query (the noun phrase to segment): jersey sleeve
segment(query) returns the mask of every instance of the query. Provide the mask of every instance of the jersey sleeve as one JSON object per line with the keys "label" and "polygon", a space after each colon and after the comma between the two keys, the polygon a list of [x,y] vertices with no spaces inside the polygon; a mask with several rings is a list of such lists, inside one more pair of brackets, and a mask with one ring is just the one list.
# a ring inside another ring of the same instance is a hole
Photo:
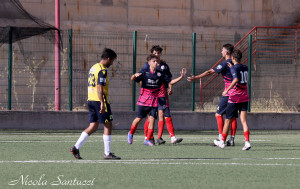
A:
{"label": "jersey sleeve", "polygon": [[142,73],[147,70],[149,69],[149,65],[147,61],[142,68],[138,73]]}
{"label": "jersey sleeve", "polygon": [[98,85],[106,86],[106,80],[107,74],[107,70],[100,70],[98,74],[97,86]]}
{"label": "jersey sleeve", "polygon": [[170,82],[171,82],[171,78],[169,77],[165,74],[163,74],[164,78],[163,76],[164,80],[164,83],[167,84]]}
{"label": "jersey sleeve", "polygon": [[226,69],[226,67],[228,63],[229,62],[225,61],[223,62],[214,68],[213,69],[215,72],[219,74],[220,73],[225,69]]}
{"label": "jersey sleeve", "polygon": [[[137,83],[141,81],[142,81],[142,80],[144,76],[144,72],[141,72],[142,73],[140,76],[136,77],[135,82],[137,82]],[[140,73],[140,72],[139,72],[139,73]]]}
{"label": "jersey sleeve", "polygon": [[235,66],[232,66],[230,69],[233,79],[238,78],[237,70],[236,70]]}
{"label": "jersey sleeve", "polygon": [[172,74],[168,65],[167,68],[165,72],[166,76],[170,78],[171,79],[172,78]]}

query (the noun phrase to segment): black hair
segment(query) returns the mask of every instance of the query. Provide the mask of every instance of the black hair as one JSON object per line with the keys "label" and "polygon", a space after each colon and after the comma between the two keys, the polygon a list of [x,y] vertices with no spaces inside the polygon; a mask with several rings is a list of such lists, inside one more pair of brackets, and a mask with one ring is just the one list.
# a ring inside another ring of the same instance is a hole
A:
{"label": "black hair", "polygon": [[231,55],[234,49],[234,46],[231,44],[224,44],[223,47],[224,48],[226,49],[229,55]]}
{"label": "black hair", "polygon": [[101,59],[105,59],[109,58],[112,59],[116,59],[117,58],[117,54],[112,50],[108,48],[104,48],[103,53],[102,51]]}
{"label": "black hair", "polygon": [[242,53],[239,49],[234,49],[236,50],[233,50],[232,56],[239,64],[241,61],[242,57]]}
{"label": "black hair", "polygon": [[152,46],[152,47],[150,51],[152,53],[154,52],[152,51],[156,51],[161,53],[163,50],[159,45],[156,45]]}

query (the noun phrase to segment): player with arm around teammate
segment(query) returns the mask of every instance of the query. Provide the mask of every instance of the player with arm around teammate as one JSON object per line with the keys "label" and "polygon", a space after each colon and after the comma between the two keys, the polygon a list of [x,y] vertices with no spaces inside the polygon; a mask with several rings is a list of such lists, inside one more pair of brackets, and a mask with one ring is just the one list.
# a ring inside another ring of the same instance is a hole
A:
{"label": "player with arm around teammate", "polygon": [[[150,53],[155,55],[159,57],[159,64],[157,68],[157,69],[161,71],[171,79],[172,79],[169,84],[165,83],[162,85],[159,94],[158,115],[158,131],[157,142],[160,146],[160,144],[164,144],[166,142],[162,137],[165,122],[166,120],[167,129],[169,133],[171,139],[171,143],[174,144],[180,143],[183,139],[181,138],[177,138],[175,135],[171,114],[170,115],[169,100],[168,95],[172,95],[172,88],[174,84],[175,84],[185,77],[186,71],[184,67],[180,73],[180,76],[175,79],[173,79],[172,78],[172,74],[168,65],[164,60],[160,59],[162,54],[163,49],[158,45],[153,45],[150,51]],[[147,136],[149,123],[147,118],[144,125],[145,137],[146,138]],[[149,65],[145,64],[141,70],[141,71],[149,69]],[[153,135],[151,139],[153,143],[154,141]]]}
{"label": "player with arm around teammate", "polygon": [[88,98],[89,120],[90,123],[88,128],[84,130],[74,146],[70,150],[76,159],[82,159],[79,152],[80,147],[84,144],[87,138],[92,134],[97,131],[100,122],[104,127],[103,139],[104,143],[104,159],[122,159],[114,155],[111,151],[111,144],[112,124],[113,116],[111,111],[110,104],[108,98],[108,92],[109,84],[107,70],[113,63],[116,58],[117,58],[117,54],[111,49],[105,48],[102,53],[101,57],[101,61],[92,66],[89,72],[88,85]]}
{"label": "player with arm around teammate", "polygon": [[249,99],[247,87],[248,73],[248,67],[240,63],[242,58],[242,53],[239,49],[235,49],[232,55],[232,60],[235,65],[229,65],[233,78],[233,80],[229,87],[222,93],[227,96],[229,89],[230,91],[228,102],[226,109],[226,118],[223,130],[222,139],[221,141],[214,140],[214,143],[221,148],[224,148],[227,135],[228,135],[229,126],[232,120],[234,115],[238,112],[240,112],[240,118],[243,128],[245,140],[245,144],[242,150],[250,150],[251,146],[249,139],[249,133],[250,135],[249,128],[247,122],[247,117],[248,103]]}
{"label": "player with arm around teammate", "polygon": [[138,107],[138,113],[137,117],[133,120],[130,131],[128,133],[127,143],[132,144],[133,140],[133,136],[139,124],[142,120],[144,118],[149,114],[149,122],[147,138],[145,141],[145,145],[150,146],[154,145],[152,141],[150,140],[153,135],[155,119],[157,118],[158,96],[160,88],[163,83],[169,83],[170,79],[164,73],[157,69],[158,61],[159,63],[159,59],[155,54],[150,54],[147,58],[148,63],[150,68],[149,70],[144,70],[143,72],[132,75],[131,80],[137,82],[141,82],[141,90],[139,98],[137,103]]}
{"label": "player with arm around teammate", "polygon": [[[221,53],[225,61],[224,61],[216,67],[206,71],[199,75],[195,76],[192,75],[186,79],[190,82],[210,75],[215,73],[220,74],[222,75],[225,86],[224,90],[226,90],[229,86],[230,85],[232,80],[232,76],[228,64],[233,64],[231,59],[231,55],[233,51],[234,47],[233,45],[229,44],[224,44]],[[219,102],[217,110],[215,115],[217,122],[219,134],[219,136],[217,140],[222,140],[222,135],[224,123],[223,114],[225,114],[226,110],[226,108],[229,97],[227,93],[226,95],[222,96]],[[227,145],[229,146],[233,146],[235,145],[234,140],[237,128],[237,124],[236,117],[234,117],[231,124],[231,138],[227,141]]]}

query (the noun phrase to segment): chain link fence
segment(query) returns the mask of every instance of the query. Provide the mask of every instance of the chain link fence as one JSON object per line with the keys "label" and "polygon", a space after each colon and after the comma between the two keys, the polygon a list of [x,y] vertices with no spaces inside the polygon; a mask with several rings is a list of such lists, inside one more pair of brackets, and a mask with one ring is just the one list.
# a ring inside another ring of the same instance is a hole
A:
{"label": "chain link fence", "polygon": [[[60,53],[60,110],[69,110],[71,101],[73,111],[86,110],[87,94],[87,78],[90,67],[99,61],[103,48],[112,48],[119,57],[109,69],[110,91],[109,97],[113,110],[131,111],[139,95],[140,88],[137,84],[135,92],[137,97],[133,103],[132,84],[130,77],[133,73],[134,47],[136,51],[136,73],[140,70],[146,61],[146,57],[150,54],[151,45],[159,45],[163,47],[162,57],[169,65],[174,78],[178,78],[181,68],[186,68],[188,75],[192,73],[193,61],[192,56],[195,49],[195,74],[197,75],[211,68],[221,57],[222,45],[226,43],[236,44],[242,37],[238,35],[196,34],[195,44],[197,48],[193,49],[193,34],[184,34],[149,32],[137,32],[136,39],[133,32],[108,32],[72,31],[72,44],[69,44],[69,31],[61,31],[63,46]],[[12,85],[12,110],[32,110],[36,111],[45,110],[54,110],[54,105],[55,80],[54,75],[55,69],[54,46],[46,37],[34,36],[13,44]],[[293,68],[288,67],[284,64],[272,64],[272,72],[269,68],[257,67],[266,65],[256,62],[256,71],[252,76],[253,82],[252,89],[253,93],[252,112],[260,111],[257,107],[267,111],[283,112],[288,111],[298,112],[299,98],[287,91],[293,90],[299,92],[300,88],[298,80],[293,80],[299,77],[299,61],[297,56],[292,64]],[[221,76],[217,76],[213,81],[214,85],[209,84],[205,92],[210,96],[201,102],[200,87],[198,80],[195,86],[195,101],[192,100],[192,86],[185,78],[175,85],[173,93],[170,97],[170,106],[172,110],[190,111],[194,102],[197,111],[215,112],[216,108],[224,86]],[[1,70],[0,79],[0,110],[6,110],[8,99],[8,72],[8,44],[0,46],[0,66]],[[280,94],[282,104],[273,102],[274,106],[288,107],[288,109],[280,108],[273,110],[265,108],[265,105],[257,101],[265,101],[263,96],[268,92],[270,101],[278,99],[278,89],[285,90],[288,94]],[[69,87],[70,83],[70,58],[69,53],[72,49],[72,91]],[[270,80],[266,81],[264,70],[268,72]],[[282,79],[276,80],[280,74]],[[134,46],[133,40],[136,40],[136,46]],[[243,52],[246,58],[247,50]],[[259,87],[263,82],[265,87]],[[217,85],[217,90],[211,91]],[[270,87],[265,88],[266,84]]]}

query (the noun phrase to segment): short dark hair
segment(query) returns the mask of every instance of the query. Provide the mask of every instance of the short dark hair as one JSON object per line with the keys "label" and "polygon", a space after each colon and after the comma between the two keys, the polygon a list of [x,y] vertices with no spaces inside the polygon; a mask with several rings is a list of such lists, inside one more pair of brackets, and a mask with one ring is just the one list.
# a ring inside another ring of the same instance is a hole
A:
{"label": "short dark hair", "polygon": [[229,44],[224,44],[223,47],[224,48],[226,49],[229,55],[231,55],[234,49],[234,46],[233,45],[228,43]]}
{"label": "short dark hair", "polygon": [[147,61],[150,61],[151,59],[155,59],[159,60],[158,56],[154,55],[155,54],[150,54],[149,56],[148,54]]}
{"label": "short dark hair", "polygon": [[242,56],[242,52],[238,49],[234,49],[232,54],[232,58],[234,58],[239,64],[241,62]]}
{"label": "short dark hair", "polygon": [[109,58],[112,59],[116,59],[117,58],[117,54],[111,49],[107,48],[104,48],[103,53],[102,51],[101,59],[105,59]]}
{"label": "short dark hair", "polygon": [[156,51],[161,53],[163,50],[159,45],[156,45],[152,46],[152,47],[150,51],[152,53],[154,52],[152,51]]}

